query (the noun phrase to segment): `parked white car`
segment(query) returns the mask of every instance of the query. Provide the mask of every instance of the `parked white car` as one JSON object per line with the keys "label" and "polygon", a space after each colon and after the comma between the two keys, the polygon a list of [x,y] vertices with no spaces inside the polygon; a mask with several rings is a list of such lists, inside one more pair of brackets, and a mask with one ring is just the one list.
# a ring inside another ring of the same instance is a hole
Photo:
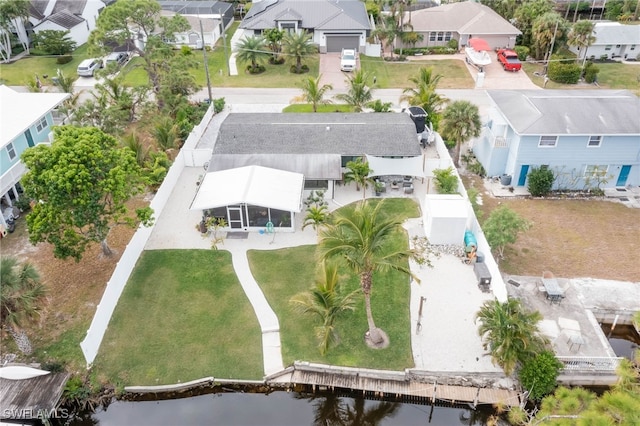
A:
{"label": "parked white car", "polygon": [[88,59],[84,60],[79,64],[77,68],[77,72],[78,76],[87,77],[93,77],[96,70],[102,67],[102,59],[91,58],[93,59]]}
{"label": "parked white car", "polygon": [[353,49],[342,49],[341,55],[340,66],[341,71],[353,71],[356,69],[357,63],[356,51]]}

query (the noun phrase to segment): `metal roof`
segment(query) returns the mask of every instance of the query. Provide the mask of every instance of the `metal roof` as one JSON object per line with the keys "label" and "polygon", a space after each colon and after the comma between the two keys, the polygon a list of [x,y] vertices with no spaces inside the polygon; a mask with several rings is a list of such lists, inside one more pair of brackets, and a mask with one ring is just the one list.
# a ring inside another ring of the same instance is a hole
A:
{"label": "metal roof", "polygon": [[461,34],[469,34],[475,36],[489,34],[495,34],[518,35],[522,32],[490,8],[482,4],[469,1],[464,2],[450,3],[435,7],[414,11],[411,12],[411,22],[415,31],[421,32],[430,31],[455,31]]}
{"label": "metal roof", "polygon": [[62,10],[55,13],[46,18],[44,22],[49,21],[54,23],[66,29],[70,29],[80,24],[85,21],[83,18],[73,14],[66,10]]}
{"label": "metal roof", "polygon": [[228,9],[233,7],[233,4],[220,1],[210,0],[189,1],[169,0],[157,0],[161,8],[161,9],[175,12],[183,15],[216,14],[225,13]]}
{"label": "metal roof", "polygon": [[422,154],[417,138],[415,125],[408,114],[402,113],[230,113],[221,125],[212,155],[221,154],[334,154],[358,156],[366,154],[380,156],[413,156]]}
{"label": "metal roof", "polygon": [[17,92],[4,85],[0,85],[0,147],[3,147],[24,132],[46,114],[65,100],[70,95],[67,93],[25,93]]}
{"label": "metal roof", "polygon": [[640,135],[640,99],[627,90],[524,90],[520,91],[498,90],[488,90],[487,93],[517,134],[526,135]]}
{"label": "metal roof", "polygon": [[592,45],[618,45],[616,44],[640,45],[640,25],[624,25],[618,22],[600,22],[595,24],[593,33],[596,39]]}
{"label": "metal roof", "polygon": [[364,3],[358,0],[265,0],[254,5],[246,14],[239,28],[258,30],[276,27],[278,20],[299,20],[301,28],[319,30],[370,30],[370,24]]}

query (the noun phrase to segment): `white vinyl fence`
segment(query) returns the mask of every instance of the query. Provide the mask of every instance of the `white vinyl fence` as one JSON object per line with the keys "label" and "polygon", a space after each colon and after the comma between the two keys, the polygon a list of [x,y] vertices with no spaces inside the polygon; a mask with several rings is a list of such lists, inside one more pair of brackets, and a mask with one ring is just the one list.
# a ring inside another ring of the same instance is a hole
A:
{"label": "white vinyl fence", "polygon": [[[106,287],[86,336],[80,345],[88,367],[93,363],[98,351],[114,310],[128,280],[155,226],[147,227],[139,227],[124,251]],[[176,184],[186,165],[192,166],[196,165],[200,166],[210,159],[205,157],[204,151],[209,151],[209,158],[212,150],[199,150],[195,148],[213,115],[213,105],[210,106],[200,124],[193,129],[169,170],[164,180],[150,204],[156,219],[160,216]],[[197,158],[199,164],[193,164]]]}

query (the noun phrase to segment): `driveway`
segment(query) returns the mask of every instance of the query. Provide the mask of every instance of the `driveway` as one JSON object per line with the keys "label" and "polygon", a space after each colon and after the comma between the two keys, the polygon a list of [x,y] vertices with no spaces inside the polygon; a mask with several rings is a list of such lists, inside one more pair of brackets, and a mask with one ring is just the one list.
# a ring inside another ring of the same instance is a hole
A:
{"label": "driveway", "polygon": [[[346,92],[348,86],[347,81],[349,73],[342,72],[340,69],[340,53],[327,53],[325,54],[320,54],[319,68],[319,72],[321,76],[321,84],[331,84],[333,87],[333,92],[337,93]],[[359,68],[359,58],[357,64],[357,68]]]}
{"label": "driveway", "polygon": [[[527,74],[522,70],[515,72],[509,71],[505,71],[497,59],[495,53],[491,53],[492,63],[484,67],[485,75],[484,81],[482,85],[476,87],[483,89],[503,89],[516,90],[543,89],[531,81]],[[464,62],[473,79],[477,82],[477,78],[478,70],[471,65]],[[464,54],[456,54],[456,59],[459,55],[464,61]]]}

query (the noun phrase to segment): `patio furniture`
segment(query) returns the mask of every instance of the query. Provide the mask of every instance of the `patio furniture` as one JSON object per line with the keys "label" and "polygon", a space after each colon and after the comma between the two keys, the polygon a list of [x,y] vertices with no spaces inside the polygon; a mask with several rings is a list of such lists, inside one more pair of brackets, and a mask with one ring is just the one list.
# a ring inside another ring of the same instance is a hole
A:
{"label": "patio furniture", "polygon": [[568,346],[569,344],[569,348],[571,351],[576,344],[577,346],[577,350],[579,351],[582,345],[586,343],[584,339],[580,333],[571,333],[570,335],[569,333],[569,338],[567,341]]}
{"label": "patio furniture", "polygon": [[415,191],[414,190],[413,184],[408,185],[410,186],[404,186],[404,193],[407,194],[411,194]]}
{"label": "patio furniture", "polygon": [[545,289],[547,299],[552,303],[560,303],[564,296],[564,292],[558,283],[556,278],[551,273],[545,272],[542,279],[542,283]]}

